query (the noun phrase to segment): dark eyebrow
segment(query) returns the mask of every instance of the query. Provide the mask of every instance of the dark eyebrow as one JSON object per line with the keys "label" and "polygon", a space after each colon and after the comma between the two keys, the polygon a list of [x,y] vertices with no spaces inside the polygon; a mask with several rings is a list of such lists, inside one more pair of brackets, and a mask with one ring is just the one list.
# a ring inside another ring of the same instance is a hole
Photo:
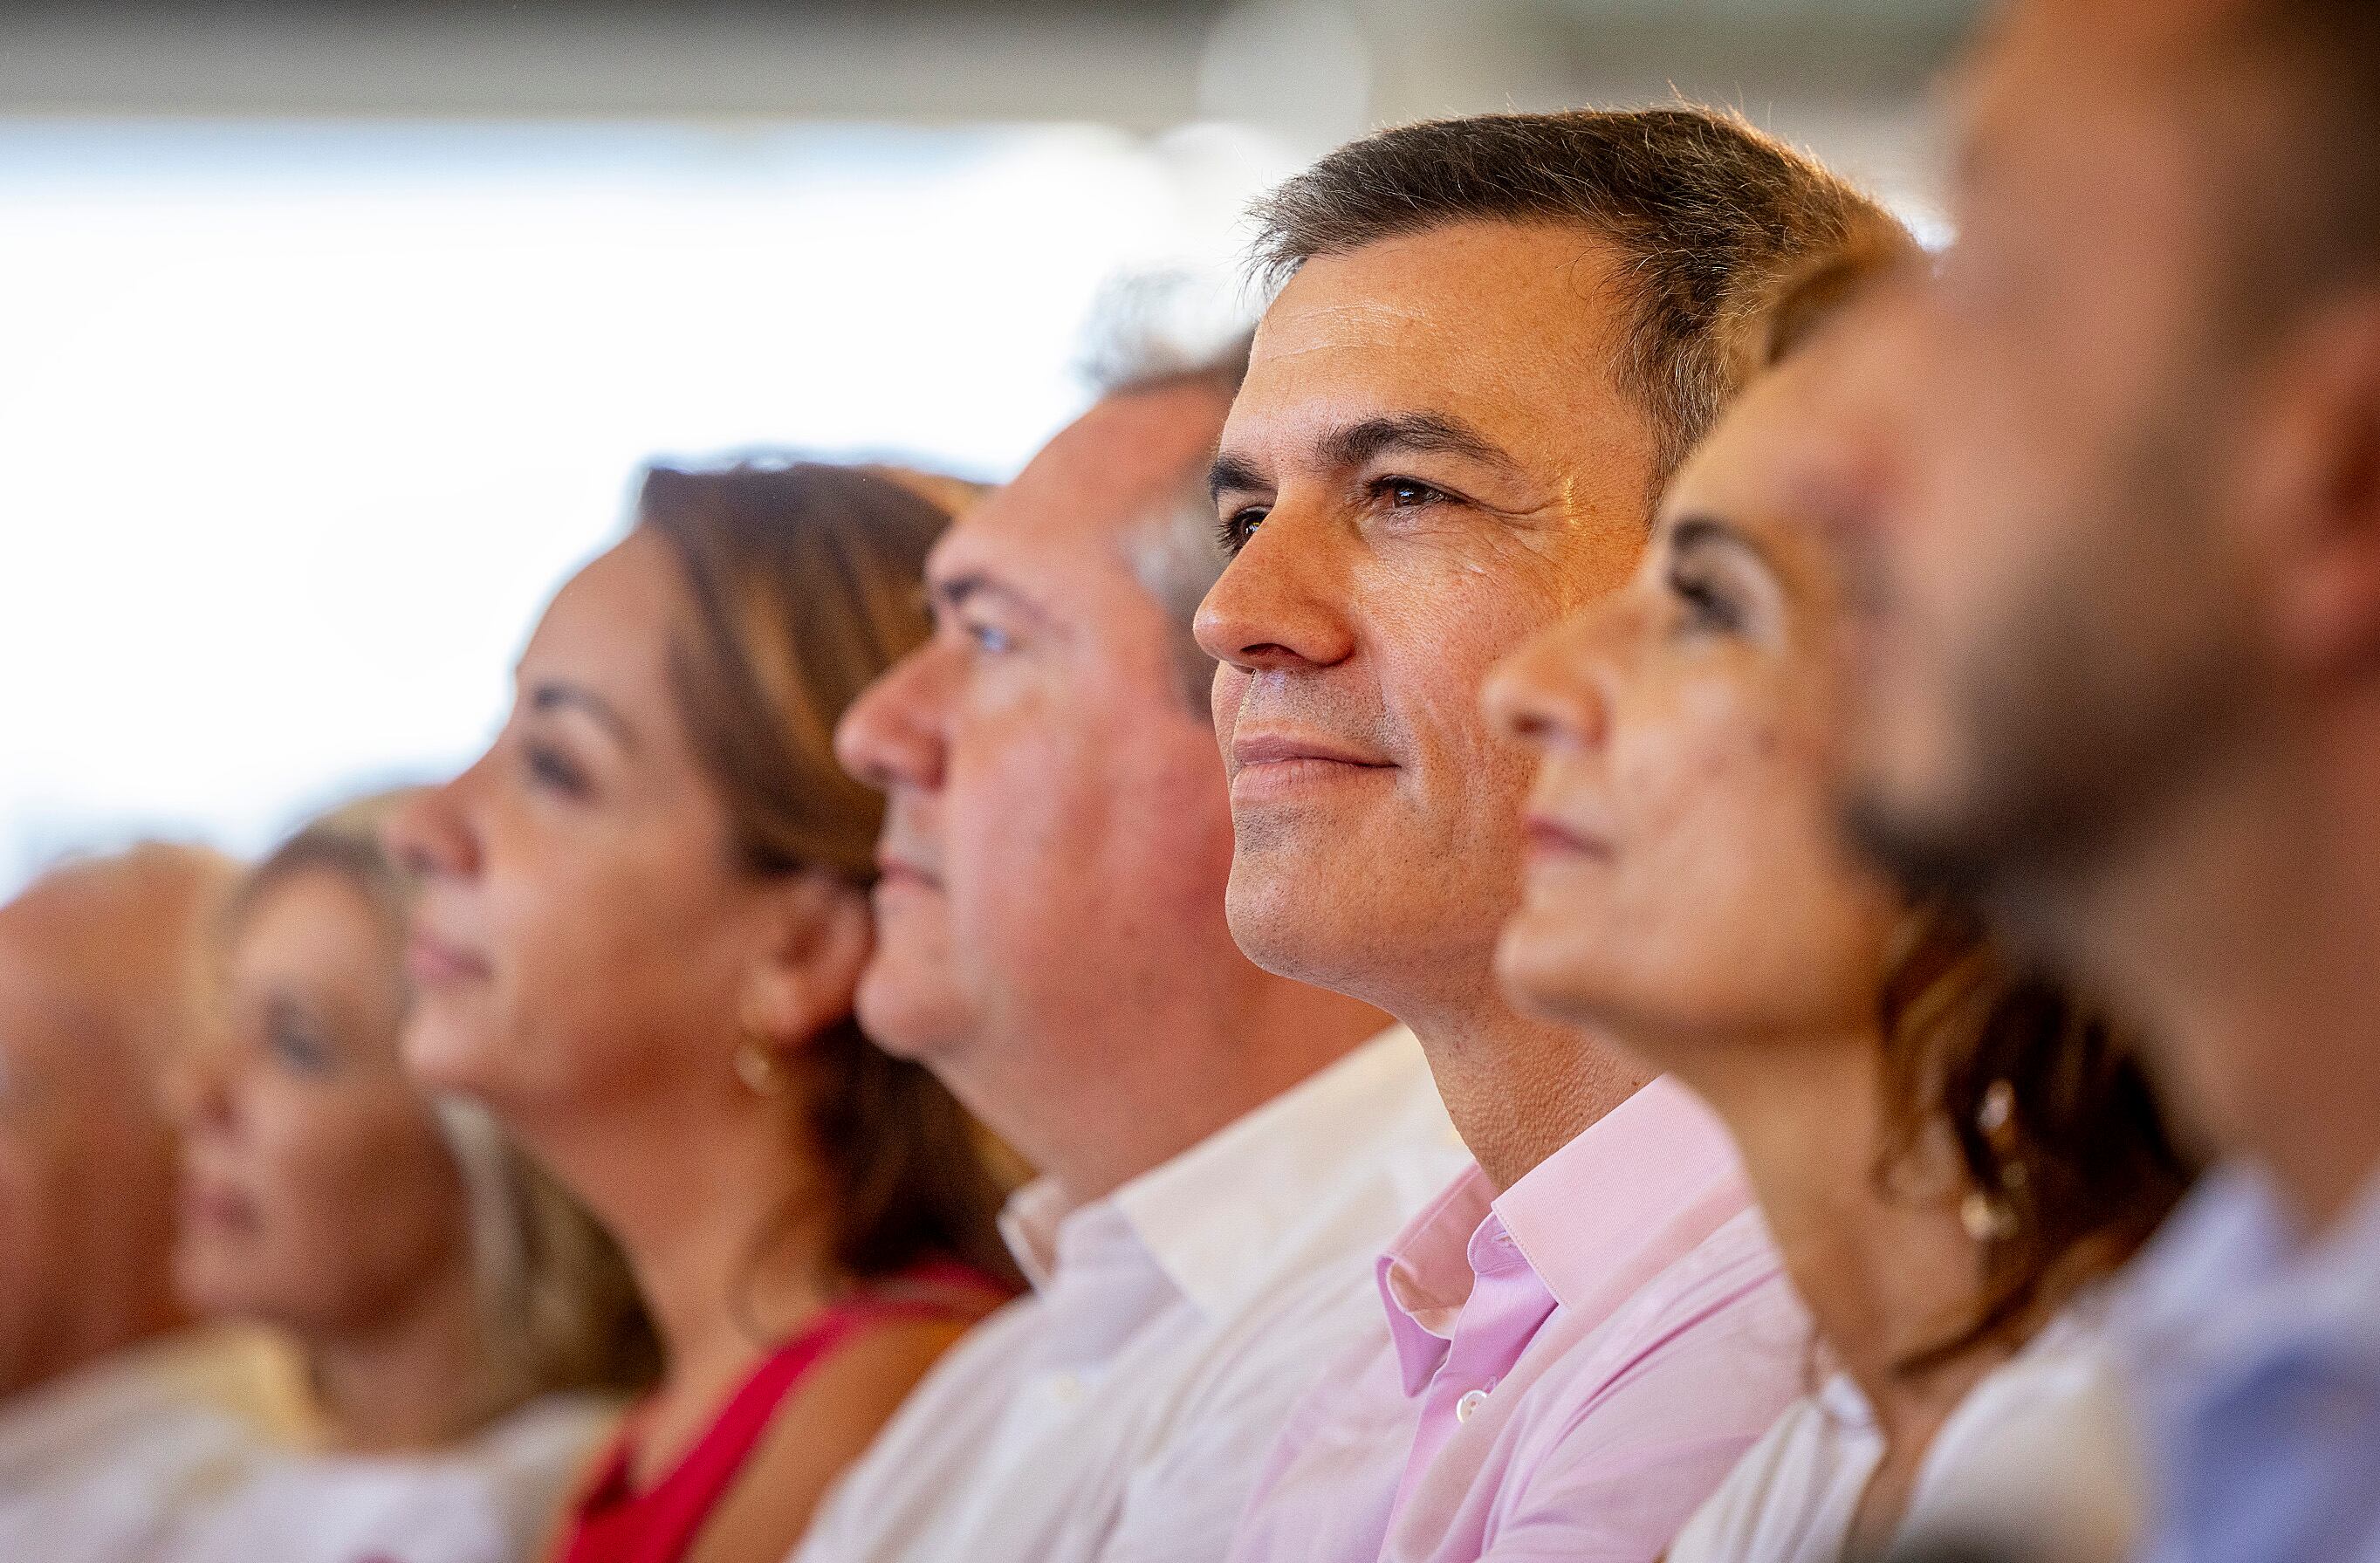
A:
{"label": "dark eyebrow", "polygon": [[[1518,463],[1504,450],[1466,421],[1444,415],[1419,412],[1375,417],[1325,433],[1317,440],[1314,450],[1318,464],[1332,470],[1362,466],[1385,451],[1396,450],[1449,455],[1485,463],[1509,472],[1518,471]],[[1209,468],[1208,484],[1212,497],[1227,491],[1261,491],[1268,486],[1250,463],[1226,453],[1218,457]]]}
{"label": "dark eyebrow", "polygon": [[635,748],[634,732],[614,706],[586,687],[563,681],[552,681],[537,685],[529,693],[528,704],[533,712],[545,713],[562,709],[577,709],[604,729],[624,750]]}
{"label": "dark eyebrow", "polygon": [[1366,419],[1326,433],[1316,442],[1316,454],[1324,466],[1335,468],[1359,467],[1385,451],[1397,450],[1457,456],[1512,469],[1516,464],[1505,451],[1469,423],[1445,415],[1419,412],[1384,416]]}
{"label": "dark eyebrow", "polygon": [[1253,466],[1245,461],[1227,454],[1219,455],[1210,466],[1208,476],[1209,498],[1217,497],[1226,491],[1260,491],[1265,485]]}

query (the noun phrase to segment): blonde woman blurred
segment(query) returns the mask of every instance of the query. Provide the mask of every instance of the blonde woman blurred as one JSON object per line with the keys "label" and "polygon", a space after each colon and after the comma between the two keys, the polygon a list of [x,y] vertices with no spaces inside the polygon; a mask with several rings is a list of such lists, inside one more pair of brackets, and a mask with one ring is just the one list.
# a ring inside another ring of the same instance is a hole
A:
{"label": "blonde woman blurred", "polygon": [[170,1555],[185,1563],[503,1563],[532,1555],[625,1395],[650,1380],[655,1350],[618,1252],[566,1194],[522,1158],[480,1108],[425,1096],[399,1070],[399,1036],[412,1000],[402,961],[413,886],[381,849],[375,830],[390,799],[337,813],[303,830],[249,875],[234,898],[221,938],[224,1024],[180,1072],[176,1096],[183,1130],[181,1228],[174,1268],[185,1302],[201,1315],[261,1323],[286,1338],[299,1364],[303,1446],[237,1473],[187,1516]]}

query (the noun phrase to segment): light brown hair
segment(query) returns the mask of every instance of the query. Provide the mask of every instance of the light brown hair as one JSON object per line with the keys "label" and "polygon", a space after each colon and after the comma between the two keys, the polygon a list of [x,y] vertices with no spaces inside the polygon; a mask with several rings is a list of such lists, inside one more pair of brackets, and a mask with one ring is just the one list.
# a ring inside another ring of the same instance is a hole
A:
{"label": "light brown hair", "polygon": [[[922,586],[924,559],[951,516],[916,483],[857,468],[803,463],[696,472],[659,466],[647,473],[636,508],[636,525],[666,543],[688,587],[695,613],[671,651],[671,679],[698,757],[731,819],[739,870],[764,876],[823,867],[859,886],[872,882],[882,799],[844,773],[832,752],[835,725],[865,688],[924,639],[929,629]],[[798,1050],[803,1088],[786,1094],[806,1118],[789,1125],[825,1172],[832,1279],[863,1281],[892,1277],[925,1258],[953,1258],[1002,1278],[1014,1274],[993,1221],[1003,1193],[979,1150],[979,1132],[948,1092],[922,1066],[884,1054],[848,1016]]]}
{"label": "light brown hair", "polygon": [[1490,115],[1405,125],[1341,147],[1257,204],[1259,273],[1277,285],[1307,260],[1461,221],[1573,224],[1616,248],[1630,321],[1619,382],[1648,416],[1656,439],[1655,497],[1737,387],[1720,332],[1732,303],[1805,255],[1839,245],[1875,203],[1821,166],[1727,114],[1685,105],[1633,110]]}

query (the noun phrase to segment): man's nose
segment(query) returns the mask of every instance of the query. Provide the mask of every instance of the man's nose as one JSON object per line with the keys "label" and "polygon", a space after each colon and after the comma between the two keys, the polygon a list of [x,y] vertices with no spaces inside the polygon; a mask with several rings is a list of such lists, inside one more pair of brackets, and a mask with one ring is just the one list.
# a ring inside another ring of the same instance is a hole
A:
{"label": "man's nose", "polygon": [[1211,658],[1243,671],[1333,665],[1351,655],[1355,646],[1349,608],[1350,583],[1341,557],[1343,544],[1326,515],[1280,506],[1264,519],[1232,560],[1200,606],[1194,624],[1196,640]]}
{"label": "man's nose", "polygon": [[930,642],[901,660],[867,688],[846,711],[835,729],[835,754],[844,769],[856,780],[878,791],[889,793],[898,786],[930,789],[941,785],[943,769],[942,718],[946,684],[937,660],[945,654]]}

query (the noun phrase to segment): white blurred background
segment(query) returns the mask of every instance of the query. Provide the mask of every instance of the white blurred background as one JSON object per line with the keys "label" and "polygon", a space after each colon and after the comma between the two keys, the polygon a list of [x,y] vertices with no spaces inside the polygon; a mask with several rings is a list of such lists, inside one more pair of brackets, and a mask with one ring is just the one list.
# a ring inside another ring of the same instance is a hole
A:
{"label": "white blurred background", "polygon": [[1477,109],[1656,102],[1676,91],[1729,105],[1817,152],[1933,230],[1938,151],[1924,91],[1967,24],[1967,0],[1251,0],[1245,4],[601,5],[414,3],[302,7],[0,6],[0,897],[59,853],[162,832],[251,851],[311,807],[370,784],[433,777],[470,758],[502,716],[512,659],[547,591],[615,531],[638,466],[759,448],[892,457],[994,480],[1013,471],[1084,399],[1072,369],[1101,288],[1122,275],[1186,270],[1233,303],[1245,201],[1325,149],[1380,123]]}

